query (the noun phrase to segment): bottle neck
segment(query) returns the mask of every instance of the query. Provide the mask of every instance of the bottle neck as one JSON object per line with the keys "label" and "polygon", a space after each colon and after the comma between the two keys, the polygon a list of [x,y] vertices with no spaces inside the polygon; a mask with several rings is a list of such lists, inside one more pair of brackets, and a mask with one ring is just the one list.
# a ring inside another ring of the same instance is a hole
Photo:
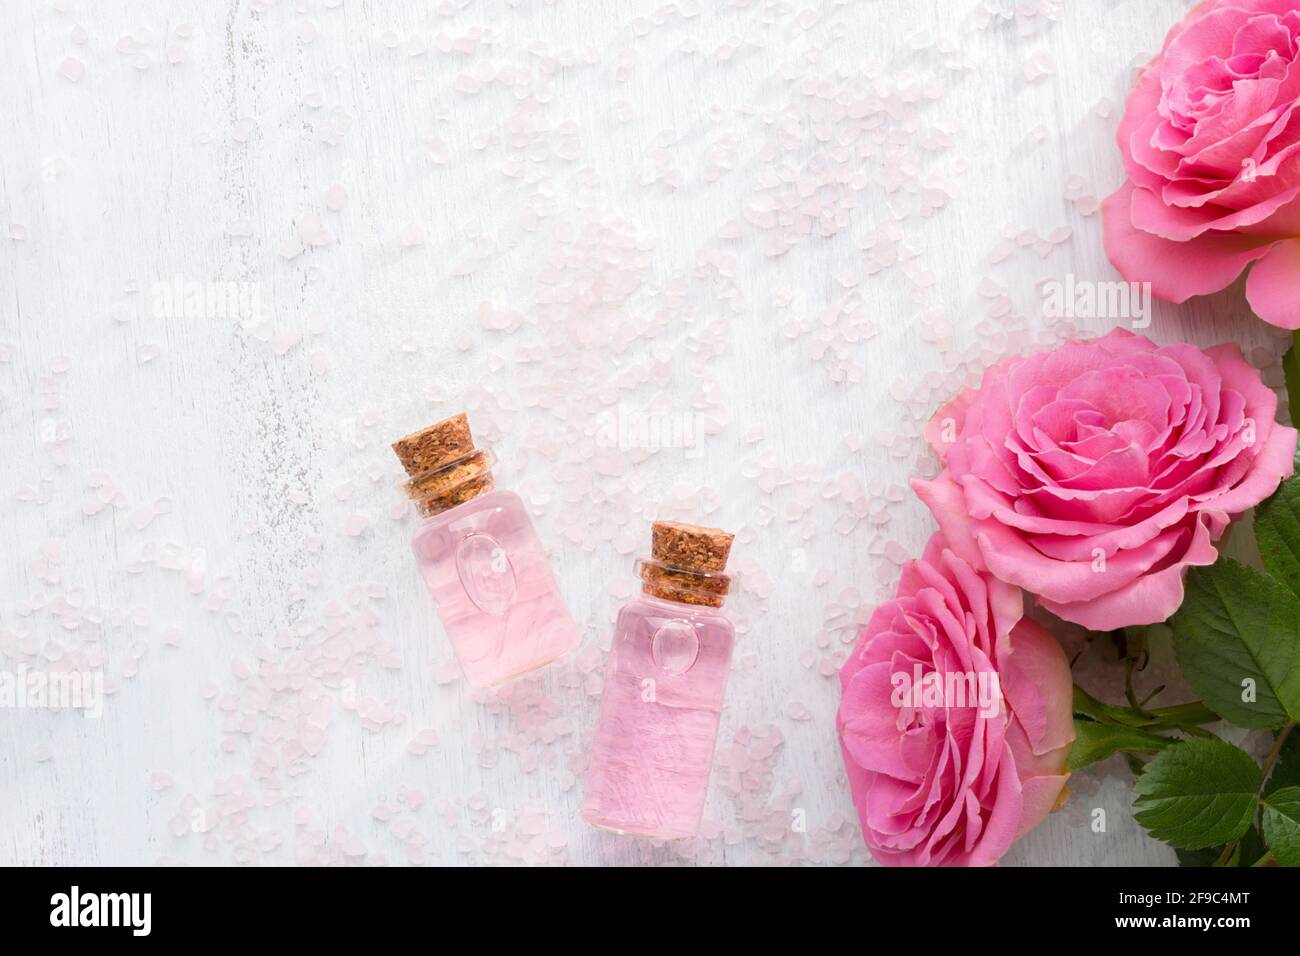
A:
{"label": "bottle neck", "polygon": [[662,600],[688,605],[721,608],[730,589],[730,576],[720,572],[707,572],[676,567],[649,559],[640,559],[636,565],[636,571],[642,582],[642,593]]}
{"label": "bottle neck", "polygon": [[404,486],[407,494],[414,501],[420,514],[426,517],[434,516],[493,490],[494,481],[491,469],[491,457],[484,450],[476,450],[448,464],[412,477]]}

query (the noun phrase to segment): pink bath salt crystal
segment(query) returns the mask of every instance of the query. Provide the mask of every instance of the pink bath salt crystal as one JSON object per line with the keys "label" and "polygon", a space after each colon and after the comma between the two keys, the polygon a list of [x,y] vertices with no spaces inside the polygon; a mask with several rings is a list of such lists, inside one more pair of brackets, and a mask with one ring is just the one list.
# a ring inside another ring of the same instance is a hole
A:
{"label": "pink bath salt crystal", "polygon": [[912,557],[908,550],[895,541],[891,540],[886,544],[884,554],[887,560],[900,567],[907,563]]}
{"label": "pink bath salt crystal", "polygon": [[453,659],[447,659],[434,665],[432,669],[432,675],[435,682],[440,685],[446,685],[452,683],[458,679],[460,675],[459,664]]}
{"label": "pink bath salt crystal", "polygon": [[399,243],[402,248],[408,248],[424,244],[425,236],[424,229],[419,225],[415,223],[409,223],[404,226],[399,234]]}
{"label": "pink bath salt crystal", "polygon": [[61,76],[73,83],[78,83],[85,76],[85,66],[83,62],[76,57],[68,56],[61,63],[58,70]]}
{"label": "pink bath salt crystal", "polygon": [[292,331],[284,331],[276,334],[271,341],[271,346],[274,353],[278,356],[284,356],[296,346],[301,340],[301,333]]}
{"label": "pink bath salt crystal", "polygon": [[337,182],[328,187],[324,197],[327,208],[333,211],[338,211],[344,208],[347,204],[348,200],[348,196],[346,191],[342,185]]}
{"label": "pink bath salt crystal", "polygon": [[349,858],[357,859],[365,857],[368,851],[363,843],[358,838],[343,831],[340,846],[342,853]]}
{"label": "pink bath salt crystal", "polygon": [[316,215],[308,215],[303,217],[298,226],[298,237],[304,247],[314,248],[326,246],[332,244],[333,237],[325,223]]}
{"label": "pink bath salt crystal", "polygon": [[512,331],[521,325],[523,318],[523,314],[504,303],[483,302],[479,308],[479,319],[482,326],[486,329],[493,331]]}
{"label": "pink bath salt crystal", "polygon": [[438,734],[433,729],[425,729],[416,734],[408,744],[408,753],[419,756],[438,746],[440,742]]}

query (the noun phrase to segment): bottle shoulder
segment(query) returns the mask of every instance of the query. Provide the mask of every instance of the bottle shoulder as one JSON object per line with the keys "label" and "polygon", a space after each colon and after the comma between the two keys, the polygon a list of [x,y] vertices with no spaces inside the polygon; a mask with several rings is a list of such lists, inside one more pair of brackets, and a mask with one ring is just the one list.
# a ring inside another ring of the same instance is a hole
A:
{"label": "bottle shoulder", "polygon": [[507,488],[492,488],[494,489],[465,504],[469,504],[478,499],[486,503],[515,505],[521,508],[525,507],[522,497],[512,490]]}
{"label": "bottle shoulder", "polygon": [[526,515],[527,511],[522,499],[517,493],[507,489],[493,489],[493,490],[433,515],[422,518],[416,532],[417,536],[455,523],[464,518],[481,512],[497,510],[510,510],[519,511]]}
{"label": "bottle shoulder", "polygon": [[705,624],[730,634],[734,634],[734,626],[724,609],[676,602],[641,594],[635,597],[621,608],[619,615],[620,622],[640,618],[686,619],[699,624]]}

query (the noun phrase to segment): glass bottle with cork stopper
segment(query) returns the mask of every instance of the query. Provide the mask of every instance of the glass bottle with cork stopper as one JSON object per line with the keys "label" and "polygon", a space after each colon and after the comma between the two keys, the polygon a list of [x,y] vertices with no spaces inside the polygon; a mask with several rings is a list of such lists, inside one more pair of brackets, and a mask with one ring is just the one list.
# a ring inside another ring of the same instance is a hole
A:
{"label": "glass bottle with cork stopper", "polygon": [[392,447],[410,478],[403,485],[423,518],[411,542],[417,562],[465,676],[473,687],[494,686],[547,664],[577,646],[580,635],[560,593],[547,556],[523,502],[516,493],[495,488],[489,454],[475,447],[465,413],[460,413],[394,442]]}
{"label": "glass bottle with cork stopper", "polygon": [[643,592],[619,611],[607,668],[597,729],[590,757],[582,815],[590,823],[603,828],[666,839],[692,837],[697,833],[703,811],[734,638],[734,627],[721,609],[731,581],[724,572],[734,535],[720,530],[661,520],[653,524],[651,557],[636,564]]}

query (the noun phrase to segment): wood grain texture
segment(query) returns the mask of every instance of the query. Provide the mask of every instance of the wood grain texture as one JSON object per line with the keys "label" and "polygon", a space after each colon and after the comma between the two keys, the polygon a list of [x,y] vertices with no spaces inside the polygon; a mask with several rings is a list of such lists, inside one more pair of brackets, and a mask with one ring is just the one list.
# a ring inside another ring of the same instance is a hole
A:
{"label": "wood grain texture", "polygon": [[[1110,280],[1097,215],[1083,215],[1062,197],[1072,173],[1100,198],[1122,178],[1113,137],[1133,63],[1155,51],[1187,0],[1063,3],[1057,24],[981,18],[973,0],[887,0],[809,4],[815,23],[756,4],[655,19],[661,3],[446,4],[448,16],[414,0],[283,3],[99,0],[66,13],[46,2],[0,5],[0,95],[8,129],[0,139],[0,227],[21,226],[0,248],[0,661],[11,668],[42,647],[101,655],[113,689],[100,720],[29,710],[0,711],[0,863],[228,863],[260,833],[262,862],[294,862],[309,839],[293,814],[310,812],[340,862],[510,862],[539,829],[564,836],[554,858],[583,863],[787,863],[803,855],[757,831],[737,785],[770,811],[789,786],[812,834],[856,828],[833,729],[838,683],[815,663],[845,647],[818,645],[824,622],[847,588],[867,607],[897,570],[873,545],[886,540],[916,554],[933,525],[915,498],[891,502],[887,527],[835,531],[844,506],[823,501],[819,484],[844,471],[885,487],[905,485],[920,452],[882,450],[915,384],[944,370],[920,317],[936,302],[960,349],[981,343],[986,275],[995,276],[1033,331],[1041,327],[1034,282],[1068,274]],[[511,750],[518,719],[442,675],[449,653],[407,550],[413,519],[390,520],[398,470],[386,443],[465,406],[487,418],[500,481],[529,499],[589,648],[609,647],[609,624],[657,513],[741,531],[732,554],[743,592],[732,603],[741,631],[708,812],[724,835],[701,849],[657,846],[592,832],[579,821],[581,759],[599,700],[558,671],[539,678],[539,697],[569,707],[572,729],[551,743]],[[552,462],[527,444],[534,429],[570,435],[547,408],[511,401],[518,335],[483,328],[479,307],[499,301],[530,315],[551,286],[546,258],[576,225],[606,219],[646,241],[642,278],[615,308],[647,324],[680,293],[687,303],[655,338],[630,342],[621,366],[589,370],[612,381],[662,357],[670,373],[658,392],[683,422],[701,407],[726,422],[695,449],[663,449],[618,478]],[[895,215],[904,197],[870,181],[831,236],[814,231],[783,255],[765,255],[765,230],[743,224],[772,165],[763,154],[789,110],[809,112],[793,136],[818,149],[816,106],[784,72],[812,60],[824,75],[912,74],[935,89],[896,130],[949,143],[924,162],[953,194],[929,215]],[[367,730],[339,687],[324,746],[270,793],[250,778],[252,744],[234,742],[222,703],[266,645],[281,657],[311,641],[297,629],[329,618],[331,603],[369,614],[396,667],[366,666],[356,690],[403,715],[402,725]],[[1126,779],[1115,767],[1076,783],[1074,801],[1011,851],[1012,864],[1147,864],[1173,861],[1132,822]],[[1277,350],[1236,289],[1180,307],[1157,304],[1151,337]],[[851,276],[877,335],[845,346],[863,381],[846,385],[782,331],[791,314],[816,317],[843,296]],[[159,314],[153,293],[171,280],[255,290],[259,317]],[[737,733],[774,724],[784,741],[757,781],[733,769]],[[500,82],[471,95],[457,86],[485,62],[512,62],[547,94],[522,103]],[[407,786],[429,798],[406,816],[424,841],[416,855],[371,810]],[[206,834],[172,824],[221,805],[231,775],[244,776],[253,804]],[[1074,234],[1042,254],[1022,248],[1000,265],[990,259],[1009,226]],[[617,486],[628,503],[604,502],[592,527],[565,520],[573,501]],[[899,265],[873,274],[863,263],[891,223],[903,247]],[[108,473],[124,504],[86,515],[87,481]],[[491,35],[472,55],[439,50],[439,34],[461,38],[479,26]],[[952,34],[968,68],[945,71],[933,41]],[[689,332],[724,322],[718,355],[701,354]],[[750,468],[762,454],[784,476],[769,496]],[[705,486],[718,502],[709,515],[673,508]],[[406,751],[417,729],[434,729],[441,743],[420,758]],[[724,282],[699,263],[702,250],[729,256]],[[141,529],[132,516],[162,498],[172,509]],[[204,589],[157,559],[169,544]],[[735,167],[709,182],[709,161],[731,150]],[[1028,80],[1026,66],[1043,53],[1054,74]],[[86,67],[76,83],[59,72],[69,55]],[[548,77],[532,43],[564,62]],[[1105,834],[1089,829],[1092,807],[1107,810]],[[664,161],[682,178],[676,188],[654,175]],[[744,225],[739,240],[717,238],[731,219]],[[325,197],[335,183],[348,195],[336,212]],[[800,496],[801,465],[816,493]]]}

